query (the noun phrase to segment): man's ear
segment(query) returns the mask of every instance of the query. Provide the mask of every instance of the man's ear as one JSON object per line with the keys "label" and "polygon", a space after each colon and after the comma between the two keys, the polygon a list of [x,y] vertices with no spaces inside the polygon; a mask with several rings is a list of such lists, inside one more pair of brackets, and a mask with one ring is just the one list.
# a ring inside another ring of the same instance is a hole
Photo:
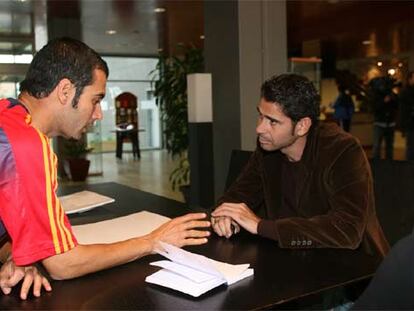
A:
{"label": "man's ear", "polygon": [[56,87],[57,96],[61,104],[65,105],[70,102],[71,102],[72,94],[74,90],[74,86],[70,80],[66,78],[65,78],[61,80],[60,80]]}
{"label": "man's ear", "polygon": [[308,117],[304,117],[297,122],[295,128],[295,133],[296,135],[301,137],[306,135],[309,131],[312,124],[312,120]]}

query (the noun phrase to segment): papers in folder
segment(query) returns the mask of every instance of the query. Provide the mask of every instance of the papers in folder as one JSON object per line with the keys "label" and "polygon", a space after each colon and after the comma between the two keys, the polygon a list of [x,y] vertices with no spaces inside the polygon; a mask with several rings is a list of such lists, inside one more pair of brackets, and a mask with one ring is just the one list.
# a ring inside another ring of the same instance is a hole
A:
{"label": "papers in folder", "polygon": [[168,244],[162,243],[163,251],[159,251],[160,254],[171,260],[171,261],[164,260],[150,263],[152,265],[164,268],[151,275],[146,278],[146,282],[163,286],[197,297],[210,290],[222,284],[230,285],[254,274],[253,268],[249,268],[250,264],[244,264],[234,265],[213,260],[204,256],[192,253]]}
{"label": "papers in folder", "polygon": [[92,209],[96,207],[111,203],[115,201],[114,199],[94,192],[88,191],[77,192],[69,195],[59,197],[60,202],[66,214],[70,214],[84,212]]}

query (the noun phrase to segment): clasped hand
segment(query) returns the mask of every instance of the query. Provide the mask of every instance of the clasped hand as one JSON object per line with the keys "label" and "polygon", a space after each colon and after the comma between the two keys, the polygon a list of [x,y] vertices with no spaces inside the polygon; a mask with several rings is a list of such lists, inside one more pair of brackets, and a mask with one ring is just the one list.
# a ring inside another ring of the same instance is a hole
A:
{"label": "clasped hand", "polygon": [[234,234],[238,233],[240,230],[240,226],[246,230],[253,234],[257,234],[258,223],[262,220],[244,203],[223,203],[217,208],[212,212],[212,226],[214,231],[220,236],[226,236],[224,237],[229,238]]}
{"label": "clasped hand", "polygon": [[13,286],[23,279],[20,294],[21,299],[25,300],[31,287],[33,286],[33,295],[37,297],[41,296],[41,291],[42,287],[47,291],[51,291],[52,289],[50,284],[47,278],[42,275],[35,266],[16,266],[12,259],[10,258],[2,265],[0,272],[0,287],[4,294],[9,294]]}

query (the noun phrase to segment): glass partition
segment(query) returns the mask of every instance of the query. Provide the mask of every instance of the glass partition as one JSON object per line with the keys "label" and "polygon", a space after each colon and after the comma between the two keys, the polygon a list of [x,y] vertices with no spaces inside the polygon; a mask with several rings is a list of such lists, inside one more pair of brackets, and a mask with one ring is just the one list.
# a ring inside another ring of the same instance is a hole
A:
{"label": "glass partition", "polygon": [[[115,135],[115,97],[124,92],[129,92],[137,96],[138,100],[139,139],[141,150],[160,148],[161,146],[160,114],[152,94],[150,73],[155,69],[157,59],[151,58],[113,57],[103,57],[108,64],[110,73],[107,85],[107,93],[101,104],[104,117],[101,122],[102,134],[102,149],[104,152],[115,151],[116,146]],[[124,150],[131,150],[132,146],[126,143]]]}

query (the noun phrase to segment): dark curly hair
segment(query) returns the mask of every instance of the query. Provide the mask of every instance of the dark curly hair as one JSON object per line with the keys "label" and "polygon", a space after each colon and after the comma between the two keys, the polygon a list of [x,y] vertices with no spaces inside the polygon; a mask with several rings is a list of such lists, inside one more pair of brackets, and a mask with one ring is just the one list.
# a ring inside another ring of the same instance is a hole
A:
{"label": "dark curly hair", "polygon": [[93,84],[93,70],[98,69],[103,70],[108,78],[109,72],[108,67],[105,61],[100,57],[98,53],[82,42],[71,38],[58,38],[50,41],[35,55],[30,65],[25,78],[20,85],[20,92],[26,92],[37,99],[46,97],[52,92],[60,81],[65,78],[69,79],[76,87],[75,97],[72,102],[72,106],[76,108],[81,94],[85,86]]}
{"label": "dark curly hair", "polygon": [[309,81],[306,77],[295,74],[284,74],[280,75],[276,75],[267,80],[262,84],[261,91],[261,97],[270,102],[280,105],[284,114],[290,118],[295,123],[305,117],[309,117],[312,121],[312,125],[317,124],[319,116],[320,110],[319,106],[320,98],[312,82]]}

